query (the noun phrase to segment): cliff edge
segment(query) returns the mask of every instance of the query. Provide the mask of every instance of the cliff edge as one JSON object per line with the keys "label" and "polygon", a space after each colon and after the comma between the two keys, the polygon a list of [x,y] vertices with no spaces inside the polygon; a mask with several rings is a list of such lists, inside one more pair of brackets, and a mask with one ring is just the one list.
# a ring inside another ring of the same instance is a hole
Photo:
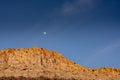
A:
{"label": "cliff edge", "polygon": [[34,47],[32,48],[23,48],[17,49],[11,48],[4,50],[0,50],[0,76],[1,78],[10,77],[18,78],[19,77],[23,77],[27,79],[28,78],[38,78],[42,76],[43,77],[51,79],[55,78],[58,79],[66,79],[71,80],[69,79],[84,80],[120,80],[120,69],[110,68],[86,68],[75,63],[71,61],[64,57],[60,54],[55,51],[49,50],[42,48]]}

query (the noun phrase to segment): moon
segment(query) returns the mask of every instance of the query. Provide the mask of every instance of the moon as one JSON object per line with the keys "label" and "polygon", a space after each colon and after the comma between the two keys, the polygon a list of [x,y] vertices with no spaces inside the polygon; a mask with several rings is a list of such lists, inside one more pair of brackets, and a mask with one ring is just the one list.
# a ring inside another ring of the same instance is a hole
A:
{"label": "moon", "polygon": [[48,34],[46,33],[48,32],[43,32],[44,35]]}

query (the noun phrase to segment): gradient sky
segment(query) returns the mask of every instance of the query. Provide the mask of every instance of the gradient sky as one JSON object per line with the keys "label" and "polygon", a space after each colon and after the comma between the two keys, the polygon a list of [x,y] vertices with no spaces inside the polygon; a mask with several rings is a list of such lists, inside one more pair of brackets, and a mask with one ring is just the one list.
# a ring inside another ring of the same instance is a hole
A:
{"label": "gradient sky", "polygon": [[116,67],[116,68],[120,67],[120,0],[0,0],[0,49],[13,48],[18,48],[31,47],[36,46],[58,51],[60,53],[69,59],[83,66],[88,67]]}

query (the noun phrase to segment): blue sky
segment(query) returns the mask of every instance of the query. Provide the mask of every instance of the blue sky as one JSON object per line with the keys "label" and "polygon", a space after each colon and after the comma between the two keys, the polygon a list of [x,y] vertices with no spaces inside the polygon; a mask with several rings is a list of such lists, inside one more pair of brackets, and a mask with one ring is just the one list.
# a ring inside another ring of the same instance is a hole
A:
{"label": "blue sky", "polygon": [[83,66],[88,67],[105,67],[107,66],[112,67],[116,67],[116,68],[120,67],[119,61],[120,59],[120,5],[120,0],[1,0],[0,3],[0,49],[12,48],[16,48],[31,47],[36,46],[58,51],[60,53],[69,59]]}

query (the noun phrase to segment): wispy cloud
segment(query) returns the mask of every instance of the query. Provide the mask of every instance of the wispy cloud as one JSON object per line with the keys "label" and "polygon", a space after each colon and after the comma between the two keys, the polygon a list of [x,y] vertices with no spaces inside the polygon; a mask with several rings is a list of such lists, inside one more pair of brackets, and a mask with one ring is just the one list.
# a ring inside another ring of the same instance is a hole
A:
{"label": "wispy cloud", "polygon": [[70,1],[65,2],[62,6],[61,10],[63,14],[71,14],[75,13],[86,12],[91,10],[95,7],[96,1],[97,0],[74,0],[70,2]]}
{"label": "wispy cloud", "polygon": [[102,61],[102,57],[106,57],[112,53],[110,52],[114,52],[116,49],[120,48],[120,41],[115,41],[117,42],[114,42],[104,47],[102,47],[104,48],[98,51],[94,54],[89,57],[88,58],[86,62],[84,63],[88,65],[94,64],[98,61],[96,60],[100,60],[101,59]]}
{"label": "wispy cloud", "polygon": [[107,53],[108,53],[114,50],[119,47],[120,47],[120,41],[116,41],[118,42],[113,42],[115,43],[110,44],[102,49],[102,50],[99,51],[95,54]]}

